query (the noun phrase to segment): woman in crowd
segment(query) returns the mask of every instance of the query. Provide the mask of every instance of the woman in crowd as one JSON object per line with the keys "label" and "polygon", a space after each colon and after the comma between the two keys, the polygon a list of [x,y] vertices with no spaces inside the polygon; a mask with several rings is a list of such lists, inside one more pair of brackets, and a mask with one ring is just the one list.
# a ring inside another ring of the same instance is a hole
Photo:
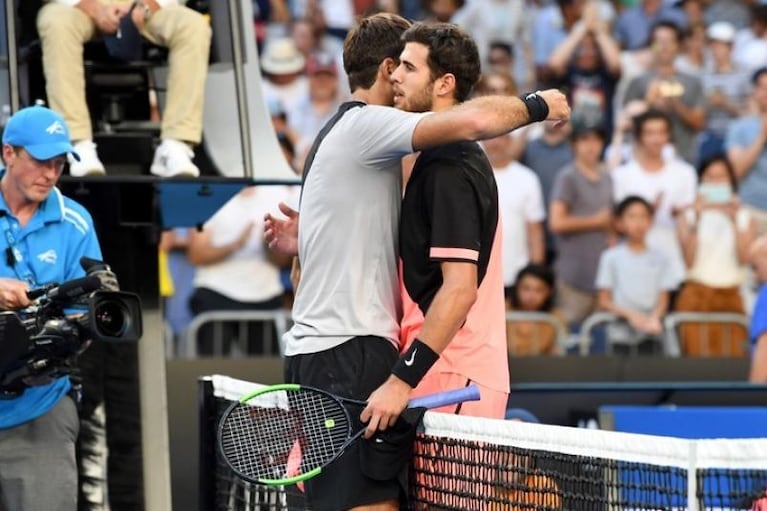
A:
{"label": "woman in crowd", "polygon": [[[747,261],[749,247],[755,236],[755,223],[741,206],[737,194],[737,182],[732,165],[724,155],[717,155],[703,162],[698,169],[699,181],[698,195],[695,205],[678,216],[678,233],[687,269],[687,279],[678,296],[675,310],[682,312],[727,312],[743,314],[744,310],[740,287],[743,281],[742,267]],[[715,324],[688,324],[679,329],[682,348],[684,354],[710,356],[723,355],[742,356],[745,352],[747,334],[744,328],[735,325]]]}

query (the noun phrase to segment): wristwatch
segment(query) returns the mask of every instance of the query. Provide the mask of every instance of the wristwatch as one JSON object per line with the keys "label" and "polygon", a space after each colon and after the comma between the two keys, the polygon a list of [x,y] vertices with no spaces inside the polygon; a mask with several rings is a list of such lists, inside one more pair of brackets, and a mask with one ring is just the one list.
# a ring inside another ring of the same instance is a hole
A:
{"label": "wristwatch", "polygon": [[153,12],[146,3],[139,1],[137,1],[135,5],[138,8],[142,11],[144,23],[148,22]]}

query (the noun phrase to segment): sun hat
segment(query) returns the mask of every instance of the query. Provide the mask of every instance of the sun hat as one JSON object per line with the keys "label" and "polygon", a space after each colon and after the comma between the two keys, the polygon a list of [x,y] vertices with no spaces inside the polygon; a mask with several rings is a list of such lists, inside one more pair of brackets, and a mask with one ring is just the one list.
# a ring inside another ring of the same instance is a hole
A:
{"label": "sun hat", "polygon": [[268,43],[261,57],[261,67],[267,74],[280,75],[293,74],[302,71],[305,65],[305,59],[296,46],[293,40],[289,38],[280,38]]}

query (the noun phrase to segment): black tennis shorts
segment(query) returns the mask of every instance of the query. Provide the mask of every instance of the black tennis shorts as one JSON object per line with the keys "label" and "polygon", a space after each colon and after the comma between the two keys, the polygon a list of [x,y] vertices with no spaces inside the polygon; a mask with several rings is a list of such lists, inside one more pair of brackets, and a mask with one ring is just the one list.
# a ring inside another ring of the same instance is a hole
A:
{"label": "black tennis shorts", "polygon": [[[392,368],[398,357],[398,353],[391,341],[375,336],[357,336],[334,348],[320,352],[286,357],[285,364],[285,378],[287,382],[310,386],[325,390],[342,397],[364,400],[390,376]],[[308,507],[313,511],[341,511],[354,507],[404,497],[407,483],[407,466],[403,467],[400,474],[392,480],[381,481],[365,476],[366,470],[361,458],[363,449],[368,449],[368,441],[363,438],[350,445],[340,457],[322,471],[319,475],[304,483]],[[351,419],[359,419],[359,411],[353,411]],[[366,460],[376,459],[367,450]],[[355,431],[364,426],[359,422]]]}

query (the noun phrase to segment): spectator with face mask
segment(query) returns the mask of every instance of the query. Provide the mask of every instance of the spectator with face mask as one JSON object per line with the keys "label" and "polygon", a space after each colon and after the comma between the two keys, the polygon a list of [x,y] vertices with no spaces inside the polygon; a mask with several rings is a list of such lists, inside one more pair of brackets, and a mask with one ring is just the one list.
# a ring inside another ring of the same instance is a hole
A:
{"label": "spectator with face mask", "polygon": [[[699,181],[698,192],[695,204],[678,215],[678,233],[687,269],[686,281],[678,295],[675,310],[682,312],[716,313],[720,312],[745,313],[741,292],[742,277],[741,266],[747,262],[749,248],[755,236],[755,224],[747,211],[741,207],[737,194],[737,181],[731,164],[722,154],[702,163],[698,169]],[[692,324],[684,324],[679,330],[683,354],[702,356],[743,356],[745,348],[746,332],[742,327],[722,324]]]}

